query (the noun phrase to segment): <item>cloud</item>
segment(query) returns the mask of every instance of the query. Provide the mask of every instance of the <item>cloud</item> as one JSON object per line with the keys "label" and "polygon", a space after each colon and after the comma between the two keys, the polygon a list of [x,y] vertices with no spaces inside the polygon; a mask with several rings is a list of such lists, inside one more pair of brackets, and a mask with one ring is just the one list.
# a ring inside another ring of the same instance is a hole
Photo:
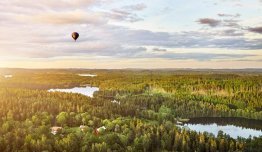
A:
{"label": "cloud", "polygon": [[[135,30],[119,26],[107,25],[108,24],[100,26],[93,25],[85,26],[77,26],[80,37],[76,43],[70,38],[71,26],[62,28],[53,28],[53,26],[47,26],[36,28],[34,24],[29,27],[22,27],[19,29],[12,28],[8,29],[0,35],[0,54],[3,56],[11,56],[15,53],[17,57],[44,58],[53,58],[69,56],[97,56],[118,57],[129,58],[127,57],[148,58],[153,58],[180,59],[184,57],[182,54],[174,55],[167,50],[161,48],[185,48],[189,49],[200,48],[220,48],[238,51],[238,49],[244,50],[255,49],[262,49],[261,39],[249,40],[242,37],[222,37],[224,38],[217,37],[216,33],[197,32],[193,31],[169,33],[170,32],[155,32],[148,30]],[[200,60],[201,56],[197,55],[197,54],[189,56],[188,58]],[[145,46],[152,46],[153,50],[149,54]],[[225,58],[235,58],[235,56],[224,55]],[[12,37],[16,37],[16,41],[9,41]],[[208,58],[219,58],[216,56],[211,56]],[[240,58],[245,56],[236,56]],[[14,33],[9,33],[10,30]],[[5,37],[10,35],[10,38]],[[223,57],[223,54],[218,57]],[[230,31],[233,33],[236,31]],[[27,38],[25,40],[25,34]]]}
{"label": "cloud", "polygon": [[76,11],[71,11],[69,12],[48,12],[34,15],[30,16],[18,16],[17,19],[19,20],[23,20],[27,19],[28,20],[36,23],[57,24],[96,24],[94,25],[100,24],[104,24],[108,21],[104,19],[103,18],[102,14],[92,12]]}
{"label": "cloud", "polygon": [[224,30],[220,32],[217,32],[222,36],[243,36],[244,34],[242,31],[234,29],[227,29],[225,30]]}
{"label": "cloud", "polygon": [[112,11],[108,13],[106,12],[105,11],[105,15],[107,18],[115,20],[120,21],[135,22],[143,20],[143,19],[139,17],[135,14],[125,10],[117,9],[112,9],[114,10],[110,10]]}
{"label": "cloud", "polygon": [[197,21],[197,22],[204,25],[209,25],[207,26],[213,27],[224,26],[237,28],[241,26],[238,24],[239,20],[232,19],[228,19],[220,20],[209,18],[202,18]]}
{"label": "cloud", "polygon": [[14,6],[10,8],[14,8],[17,7],[27,9],[35,9],[33,8],[44,10],[61,10],[70,9],[83,8],[96,4],[103,2],[103,3],[107,1],[105,0],[55,0],[57,1],[51,0],[39,0],[36,2],[33,0],[19,1],[21,0],[4,0],[0,2],[0,4],[4,4],[9,7],[12,6]]}
{"label": "cloud", "polygon": [[[197,21],[201,24],[206,24],[210,26],[211,27],[221,27],[217,29],[224,29],[219,31],[214,31],[218,28],[210,29],[214,32],[209,32],[209,33],[214,35],[215,34],[219,36],[239,36],[243,36],[247,34],[250,32],[261,34],[262,32],[262,27],[250,27],[242,25],[241,26],[241,21],[243,24],[243,21],[241,20],[235,19],[239,17],[239,14],[234,15],[230,14],[217,14],[221,17],[231,17],[229,18],[225,18],[221,20],[212,19],[206,18],[200,19]],[[261,49],[261,43],[257,43],[259,44],[255,45],[252,47],[251,48],[257,49]],[[261,41],[261,39],[257,40],[260,41]]]}
{"label": "cloud", "polygon": [[166,52],[167,50],[168,49],[155,48],[153,48],[153,51],[158,52]]}
{"label": "cloud", "polygon": [[208,25],[211,27],[215,27],[219,25],[220,25],[221,21],[219,20],[208,18],[202,18],[197,21],[197,22],[201,24]]}
{"label": "cloud", "polygon": [[33,23],[61,25],[72,24],[93,24],[97,25],[106,24],[110,20],[131,22],[135,22],[143,20],[142,18],[138,16],[135,12],[137,11],[141,11],[146,8],[146,5],[141,3],[133,5],[126,6],[109,10],[101,10],[97,11],[92,10],[93,7],[99,5],[105,5],[112,0],[75,0],[77,1],[65,0],[56,1],[46,0],[48,1],[41,0],[37,3],[33,2],[30,0],[23,2],[16,0],[12,0],[10,1],[0,1],[0,10],[2,11],[0,14],[1,23],[11,23],[11,22],[19,24],[29,24]]}
{"label": "cloud", "polygon": [[38,23],[55,24],[75,24],[87,22],[98,24],[96,23],[106,22],[101,15],[97,12],[91,11],[91,7],[99,5],[106,0],[59,0],[55,1],[51,0],[40,0],[36,2],[33,0],[20,1],[18,0],[4,0],[0,2],[0,11],[1,9],[0,18],[0,24],[6,23],[11,24],[9,23],[24,24]]}
{"label": "cloud", "polygon": [[206,61],[224,59],[243,59],[243,60],[250,57],[255,57],[258,55],[252,54],[234,54],[216,53],[208,53],[196,52],[184,53],[166,52],[160,52],[162,53],[156,52],[141,52],[138,54],[131,54],[127,56],[123,56],[123,57],[134,58],[159,58],[171,60],[189,60]]}
{"label": "cloud", "polygon": [[[86,56],[104,56],[112,58],[160,58],[178,60],[188,59],[205,60],[228,58],[240,58],[251,57],[251,55],[216,54],[216,52],[204,53],[174,53],[169,51],[178,48],[184,48],[188,49],[203,48],[229,49],[236,52],[239,50],[247,50],[262,49],[261,38],[256,38],[249,39],[243,36],[245,31],[237,27],[240,21],[232,17],[228,14],[220,14],[221,18],[217,19],[207,18],[202,18],[197,21],[198,23],[212,27],[220,27],[206,30],[189,30],[182,29],[176,32],[159,32],[140,27],[132,22],[142,21],[141,12],[148,7],[142,3],[123,6],[119,5],[104,6],[110,3],[102,4],[100,0],[83,0],[75,1],[63,0],[57,1],[45,0],[41,0],[36,3],[32,0],[23,1],[17,0],[5,0],[0,2],[0,29],[1,33],[0,38],[0,56],[10,56],[34,58],[59,58],[75,56],[75,57]],[[71,32],[78,31],[81,35],[76,43],[71,39]],[[114,23],[125,22],[130,23],[112,24],[112,20]],[[127,24],[131,26],[119,26]],[[148,47],[152,48],[147,50]]]}
{"label": "cloud", "polygon": [[216,59],[234,59],[250,57],[256,56],[257,55],[247,54],[221,54],[203,53],[168,53],[164,54],[151,56],[154,58],[164,58],[174,60],[187,60],[192,59],[200,61],[208,61]]}
{"label": "cloud", "polygon": [[231,17],[236,18],[241,16],[241,15],[237,13],[238,14],[230,14],[222,13],[218,13],[220,14],[216,14],[220,17]]}
{"label": "cloud", "polygon": [[139,4],[132,5],[128,5],[121,8],[116,8],[111,10],[111,12],[105,12],[105,16],[114,20],[121,21],[133,22],[142,21],[143,19],[136,14],[137,11],[141,11],[145,9],[146,7],[146,5],[142,3]]}
{"label": "cloud", "polygon": [[262,59],[239,59],[234,61],[244,61],[251,62],[249,61],[258,62],[262,62]]}
{"label": "cloud", "polygon": [[229,27],[237,28],[242,27],[238,24],[239,20],[231,19],[224,19],[223,22],[223,24],[221,25]]}
{"label": "cloud", "polygon": [[143,3],[139,3],[139,4],[125,6],[124,5],[123,9],[131,11],[141,11],[145,9],[146,8],[148,7]]}
{"label": "cloud", "polygon": [[247,29],[252,32],[262,34],[262,27],[254,27],[252,28]]}

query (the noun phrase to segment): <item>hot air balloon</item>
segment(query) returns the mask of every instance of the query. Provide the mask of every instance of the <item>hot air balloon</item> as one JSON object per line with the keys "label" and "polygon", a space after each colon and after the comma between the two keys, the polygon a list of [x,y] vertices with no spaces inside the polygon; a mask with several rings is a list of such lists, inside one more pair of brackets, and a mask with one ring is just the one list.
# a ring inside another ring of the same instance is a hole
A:
{"label": "hot air balloon", "polygon": [[72,38],[76,41],[78,39],[79,35],[77,32],[73,32],[72,34]]}

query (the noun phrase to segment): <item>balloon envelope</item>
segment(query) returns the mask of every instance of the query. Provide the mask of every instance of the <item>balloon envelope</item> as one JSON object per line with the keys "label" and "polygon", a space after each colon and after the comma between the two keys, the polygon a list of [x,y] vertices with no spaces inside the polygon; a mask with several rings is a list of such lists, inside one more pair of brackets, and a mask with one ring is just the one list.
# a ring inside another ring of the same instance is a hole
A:
{"label": "balloon envelope", "polygon": [[72,34],[72,38],[76,41],[78,39],[79,35],[77,32],[73,32]]}

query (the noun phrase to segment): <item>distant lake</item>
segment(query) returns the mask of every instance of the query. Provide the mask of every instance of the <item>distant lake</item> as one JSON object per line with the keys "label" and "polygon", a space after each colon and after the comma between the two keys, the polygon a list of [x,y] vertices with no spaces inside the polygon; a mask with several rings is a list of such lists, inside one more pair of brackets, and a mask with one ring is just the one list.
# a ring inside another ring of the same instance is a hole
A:
{"label": "distant lake", "polygon": [[14,76],[12,75],[4,75],[4,78],[12,78]]}
{"label": "distant lake", "polygon": [[99,91],[99,88],[97,87],[93,87],[87,86],[85,87],[76,87],[69,89],[51,89],[47,91],[52,92],[58,92],[73,93],[78,93],[86,96],[93,97],[93,95],[95,91]]}
{"label": "distant lake", "polygon": [[96,77],[98,75],[90,74],[78,74],[79,76],[88,77]]}
{"label": "distant lake", "polygon": [[258,137],[258,136],[262,135],[262,121],[258,120],[253,120],[242,118],[211,118],[206,117],[202,118],[192,118],[188,123],[184,124],[185,128],[187,126],[190,130],[194,130],[198,132],[208,132],[213,134],[217,136],[218,131],[221,130],[226,134],[230,135],[231,137],[236,139],[238,136],[246,138],[248,138],[250,135]]}

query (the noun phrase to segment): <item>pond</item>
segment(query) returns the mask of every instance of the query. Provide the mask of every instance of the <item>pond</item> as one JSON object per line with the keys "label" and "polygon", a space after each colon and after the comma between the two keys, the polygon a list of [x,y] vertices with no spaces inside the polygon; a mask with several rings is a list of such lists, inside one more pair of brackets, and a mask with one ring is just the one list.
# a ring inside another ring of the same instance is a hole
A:
{"label": "pond", "polygon": [[98,75],[92,74],[78,74],[78,76],[87,77],[96,77]]}
{"label": "pond", "polygon": [[194,118],[190,119],[190,121],[184,124],[184,127],[191,129],[189,130],[194,130],[200,132],[208,132],[214,134],[216,137],[219,130],[220,130],[227,134],[236,139],[238,136],[246,138],[248,138],[250,135],[258,137],[258,136],[262,135],[262,121],[257,120],[253,120],[242,118],[220,118],[222,117],[216,118],[211,118],[206,117],[202,118]]}
{"label": "pond", "polygon": [[47,91],[52,92],[58,92],[73,93],[78,93],[86,96],[93,97],[94,92],[99,91],[99,88],[98,87],[94,87],[87,86],[83,87],[76,87],[68,89],[51,89]]}

